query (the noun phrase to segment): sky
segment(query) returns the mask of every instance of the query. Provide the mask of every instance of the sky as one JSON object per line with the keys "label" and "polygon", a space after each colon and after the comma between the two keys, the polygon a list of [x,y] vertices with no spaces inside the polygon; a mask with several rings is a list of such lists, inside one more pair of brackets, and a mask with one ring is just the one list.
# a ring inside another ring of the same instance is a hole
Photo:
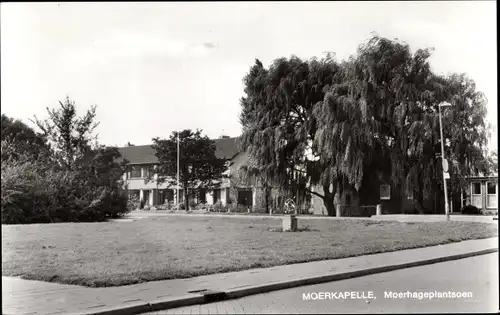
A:
{"label": "sky", "polygon": [[240,109],[239,100],[244,94],[242,80],[257,57],[267,66],[273,59],[295,55],[303,58],[320,57],[327,51],[334,52],[339,60],[356,52],[358,45],[366,41],[373,31],[384,37],[406,41],[414,51],[419,48],[435,47],[430,63],[436,73],[465,72],[475,80],[478,90],[484,92],[488,100],[488,120],[494,127],[489,149],[497,149],[497,86],[496,1],[450,1],[350,2],[230,2],[80,3],[1,3],[1,112],[26,122],[35,115],[40,118],[47,118],[46,107],[54,108],[67,96],[74,100],[81,116],[92,105],[97,105],[98,132],[101,144],[122,146],[129,142],[136,145],[150,144],[153,137],[168,138],[173,130],[201,128],[210,138],[241,135],[238,117]]}

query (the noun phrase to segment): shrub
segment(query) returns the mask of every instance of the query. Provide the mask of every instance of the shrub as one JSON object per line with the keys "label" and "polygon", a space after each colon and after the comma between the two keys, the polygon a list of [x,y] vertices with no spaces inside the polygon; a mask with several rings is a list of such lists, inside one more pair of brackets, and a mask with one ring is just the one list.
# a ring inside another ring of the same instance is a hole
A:
{"label": "shrub", "polygon": [[204,210],[208,208],[208,205],[203,203],[200,203],[196,205],[193,209],[194,210]]}
{"label": "shrub", "polygon": [[482,210],[481,210],[476,207],[472,205],[466,205],[461,209],[461,213],[464,214],[478,215],[482,214]]}
{"label": "shrub", "polygon": [[173,205],[171,209],[174,210],[185,210],[185,206],[182,202],[180,205]]}
{"label": "shrub", "polygon": [[170,210],[168,203],[164,203],[166,204],[158,205],[156,206],[156,210]]}
{"label": "shrub", "polygon": [[[76,198],[79,192],[77,187],[75,187],[75,174],[69,171],[65,172],[48,169],[35,162],[6,162],[2,164],[2,180],[1,184],[2,192],[1,204],[2,214],[2,223],[10,224],[23,223],[45,223],[52,222],[57,218],[63,221],[73,221],[78,219],[78,212],[84,209],[85,204],[81,200]],[[74,207],[71,202],[74,200]]]}
{"label": "shrub", "polygon": [[213,206],[213,210],[219,212],[224,211],[224,207],[221,201],[219,199]]}
{"label": "shrub", "polygon": [[196,204],[195,200],[191,200],[193,199],[189,200],[189,209],[195,209],[196,205],[197,207],[197,202]]}
{"label": "shrub", "polygon": [[132,196],[132,197],[128,199],[127,206],[127,208],[129,211],[139,209],[140,205],[140,202],[139,197],[135,196]]}
{"label": "shrub", "polygon": [[243,205],[231,204],[231,212],[242,213],[248,213],[250,206]]}
{"label": "shrub", "polygon": [[175,208],[174,201],[171,201],[165,200],[164,204],[158,205],[156,206],[156,210],[173,210]]}
{"label": "shrub", "polygon": [[123,215],[128,212],[127,208],[128,198],[124,191],[116,187],[108,187],[92,185],[87,180],[80,178],[78,171],[62,170],[54,166],[34,161],[2,161],[1,200],[2,224],[42,223],[63,222],[102,221],[108,218],[115,218]]}

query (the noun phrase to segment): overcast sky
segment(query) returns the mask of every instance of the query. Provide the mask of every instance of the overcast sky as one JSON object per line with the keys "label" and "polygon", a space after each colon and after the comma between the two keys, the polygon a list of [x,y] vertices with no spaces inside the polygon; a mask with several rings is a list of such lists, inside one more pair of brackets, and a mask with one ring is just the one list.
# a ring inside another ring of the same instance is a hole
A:
{"label": "overcast sky", "polygon": [[[137,145],[150,143],[153,137],[168,137],[173,130],[181,128],[202,128],[211,138],[222,135],[239,136],[241,129],[238,120],[239,100],[243,95],[242,78],[257,57],[267,65],[275,58],[294,54],[303,57],[322,56],[323,51],[334,51],[340,60],[356,52],[357,46],[368,38],[372,31],[389,38],[396,37],[409,43],[412,49],[434,47],[435,51],[431,61],[434,70],[440,73],[466,72],[476,81],[478,89],[485,93],[489,101],[489,121],[497,126],[496,1],[423,1],[405,2],[267,2],[130,3],[1,3],[1,112],[24,121],[33,116],[46,117],[46,106],[54,107],[67,95],[75,101],[81,114],[93,104],[98,105],[97,118],[101,122],[98,128],[101,143],[122,146],[129,142]],[[497,148],[497,128],[490,147]]]}

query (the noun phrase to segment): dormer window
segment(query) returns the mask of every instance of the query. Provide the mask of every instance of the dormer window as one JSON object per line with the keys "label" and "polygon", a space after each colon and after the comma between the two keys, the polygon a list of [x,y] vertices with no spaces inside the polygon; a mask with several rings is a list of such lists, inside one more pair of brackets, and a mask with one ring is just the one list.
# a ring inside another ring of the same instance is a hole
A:
{"label": "dormer window", "polygon": [[130,168],[130,177],[131,179],[136,178],[141,178],[142,174],[141,173],[141,167],[137,165],[132,165]]}

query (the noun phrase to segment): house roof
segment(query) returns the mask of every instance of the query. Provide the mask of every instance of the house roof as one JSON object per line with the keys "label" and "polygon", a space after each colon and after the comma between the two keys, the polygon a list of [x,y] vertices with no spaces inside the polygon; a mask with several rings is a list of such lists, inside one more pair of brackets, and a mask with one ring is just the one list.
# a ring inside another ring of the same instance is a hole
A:
{"label": "house roof", "polygon": [[[129,164],[154,164],[159,162],[155,154],[155,151],[152,147],[152,145],[142,145],[140,146],[134,146],[122,147],[118,148],[118,149],[122,155],[122,157],[128,160]],[[227,138],[214,139],[216,147],[216,151],[215,154],[217,158],[222,158],[230,160],[236,156],[239,152],[237,144],[237,137]]]}

